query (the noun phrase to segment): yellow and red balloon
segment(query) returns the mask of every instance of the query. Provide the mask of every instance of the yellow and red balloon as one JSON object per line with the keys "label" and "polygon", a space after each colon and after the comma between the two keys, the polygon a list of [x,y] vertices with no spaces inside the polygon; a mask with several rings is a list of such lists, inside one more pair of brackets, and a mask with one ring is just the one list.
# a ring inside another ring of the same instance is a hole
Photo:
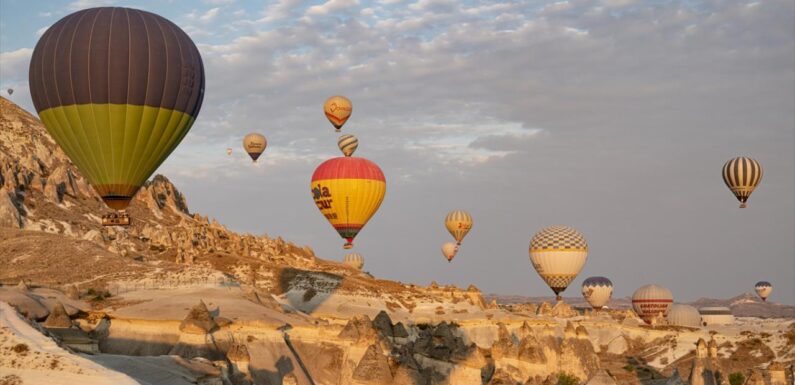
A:
{"label": "yellow and red balloon", "polygon": [[384,175],[380,168],[374,163],[366,159],[357,157],[338,157],[327,160],[318,166],[311,179],[311,190],[315,203],[320,211],[329,222],[346,242],[342,248],[349,249],[353,246],[353,240],[380,207],[386,192],[386,183]]}

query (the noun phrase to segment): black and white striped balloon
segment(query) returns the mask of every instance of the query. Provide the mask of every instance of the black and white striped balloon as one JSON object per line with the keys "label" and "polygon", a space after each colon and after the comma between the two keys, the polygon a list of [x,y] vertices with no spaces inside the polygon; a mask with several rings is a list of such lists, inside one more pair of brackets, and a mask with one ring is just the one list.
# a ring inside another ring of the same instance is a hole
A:
{"label": "black and white striped balloon", "polygon": [[747,200],[759,183],[763,175],[763,170],[761,165],[754,159],[747,157],[736,157],[726,162],[724,166],[722,175],[725,183],[736,197],[741,203],[740,208],[745,208]]}
{"label": "black and white striped balloon", "polygon": [[350,157],[354,153],[358,147],[358,139],[354,135],[346,134],[341,136],[338,140],[338,144],[339,148],[346,157]]}

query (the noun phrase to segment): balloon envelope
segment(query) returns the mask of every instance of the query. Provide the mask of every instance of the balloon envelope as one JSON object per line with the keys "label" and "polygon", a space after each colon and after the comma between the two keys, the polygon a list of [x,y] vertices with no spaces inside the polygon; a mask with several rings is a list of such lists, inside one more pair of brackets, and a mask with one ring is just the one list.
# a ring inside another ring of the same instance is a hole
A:
{"label": "balloon envelope", "polygon": [[588,251],[587,243],[583,235],[573,228],[566,226],[557,225],[543,229],[535,234],[531,240],[529,249],[530,259],[535,269],[556,295],[564,291],[575,278],[586,262]]}
{"label": "balloon envelope", "polygon": [[449,263],[450,262],[451,262],[453,258],[454,258],[458,251],[458,246],[456,243],[452,242],[448,242],[442,245],[442,253]]}
{"label": "balloon envelope", "polygon": [[233,149],[231,148],[227,148],[226,153],[228,154],[226,155],[231,155],[233,151]]}
{"label": "balloon envelope", "polygon": [[602,277],[589,277],[582,283],[582,293],[587,302],[595,309],[600,309],[608,303],[613,293],[613,284],[608,278]]}
{"label": "balloon envelope", "polygon": [[638,316],[644,320],[647,324],[651,324],[652,320],[659,315],[666,316],[669,308],[673,302],[672,293],[667,288],[653,284],[640,287],[636,290],[632,297],[632,302],[633,308]]}
{"label": "balloon envelope", "polygon": [[722,175],[725,183],[736,197],[741,203],[740,208],[746,207],[746,203],[751,194],[758,185],[763,175],[763,170],[759,162],[751,158],[745,157],[737,157],[726,162],[724,166]]}
{"label": "balloon envelope", "polygon": [[327,160],[318,166],[311,179],[311,190],[315,204],[324,216],[346,242],[343,248],[352,248],[353,240],[380,207],[386,192],[386,183],[384,175],[380,168],[374,163],[366,159],[357,157],[338,157]]}
{"label": "balloon envelope", "polygon": [[66,16],[47,29],[39,40],[32,54],[29,70],[30,91],[34,105],[48,131],[109,207],[120,210],[126,208],[137,191],[187,134],[199,112],[204,94],[204,69],[199,51],[186,33],[167,19],[149,12],[126,8],[98,7],[79,11]]}
{"label": "balloon envelope", "polygon": [[358,147],[358,139],[354,135],[346,134],[341,136],[338,140],[338,147],[346,157],[350,157],[355,151]]}
{"label": "balloon envelope", "polygon": [[683,326],[697,328],[701,327],[701,315],[698,309],[692,306],[683,304],[672,304],[669,309],[666,317],[668,324],[678,326]]}
{"label": "balloon envelope", "polygon": [[364,263],[364,259],[362,255],[358,253],[348,253],[344,258],[344,264],[345,264],[359,270],[363,269]]}
{"label": "balloon envelope", "polygon": [[254,162],[258,161],[257,160],[265,150],[267,146],[267,140],[262,134],[252,133],[245,136],[243,142],[243,146],[245,151],[247,152]]}
{"label": "balloon envelope", "polygon": [[755,290],[758,296],[764,301],[769,297],[773,290],[772,284],[766,281],[760,281],[755,284]]}
{"label": "balloon envelope", "polygon": [[341,127],[346,123],[352,112],[352,102],[347,98],[341,95],[337,95],[328,98],[325,102],[323,107],[325,115],[339,133]]}
{"label": "balloon envelope", "polygon": [[468,212],[461,210],[453,210],[446,215],[445,222],[445,226],[450,233],[459,245],[471,229],[473,224],[472,216]]}
{"label": "balloon envelope", "polygon": [[12,95],[14,91],[13,89],[9,88],[8,90],[7,88],[7,93],[10,95]]}

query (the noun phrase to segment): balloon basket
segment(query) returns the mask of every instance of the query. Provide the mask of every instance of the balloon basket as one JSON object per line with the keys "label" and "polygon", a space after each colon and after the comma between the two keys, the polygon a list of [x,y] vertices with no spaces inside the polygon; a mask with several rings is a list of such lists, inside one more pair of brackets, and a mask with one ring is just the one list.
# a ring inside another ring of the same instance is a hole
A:
{"label": "balloon basket", "polygon": [[131,222],[131,218],[129,216],[126,212],[121,212],[117,213],[112,213],[103,215],[101,219],[103,226],[129,226]]}
{"label": "balloon basket", "polygon": [[347,249],[345,250],[351,249],[353,248],[353,244],[351,243],[346,243],[343,245],[343,249]]}
{"label": "balloon basket", "polygon": [[747,206],[747,204],[745,203],[740,203],[742,204],[738,207],[741,208],[746,208]]}

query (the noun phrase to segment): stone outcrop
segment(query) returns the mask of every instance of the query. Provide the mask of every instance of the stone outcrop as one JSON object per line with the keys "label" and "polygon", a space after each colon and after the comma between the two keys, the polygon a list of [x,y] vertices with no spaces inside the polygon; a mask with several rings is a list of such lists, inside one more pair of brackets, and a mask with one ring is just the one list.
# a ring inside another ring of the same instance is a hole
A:
{"label": "stone outcrop", "polygon": [[80,299],[80,294],[78,289],[76,285],[68,285],[65,294],[69,299],[76,300]]}
{"label": "stone outcrop", "polygon": [[672,373],[671,377],[667,378],[666,385],[687,385],[683,379],[682,379],[678,369],[674,369],[673,373]]}
{"label": "stone outcrop", "polygon": [[542,304],[538,306],[536,315],[550,315],[550,313],[552,309],[552,305],[551,305],[547,302],[542,302]]}
{"label": "stone outcrop", "polygon": [[246,385],[252,383],[252,378],[250,372],[250,367],[251,358],[248,350],[245,344],[237,342],[233,342],[226,355],[231,365],[231,379],[234,385]]}
{"label": "stone outcrop", "polygon": [[393,378],[387,357],[381,353],[380,348],[376,345],[370,345],[361,359],[358,363],[353,373],[353,380],[368,384],[379,385],[391,385]]}
{"label": "stone outcrop", "polygon": [[602,369],[597,371],[595,375],[594,375],[587,381],[585,385],[617,385],[616,381],[606,370]]}
{"label": "stone outcrop", "polygon": [[382,336],[387,337],[394,337],[393,325],[391,319],[387,313],[382,310],[377,314],[372,323],[375,328]]}
{"label": "stone outcrop", "polygon": [[393,331],[394,337],[399,338],[408,338],[409,334],[406,328],[402,322],[397,322],[393,327]]}
{"label": "stone outcrop", "polygon": [[787,376],[784,365],[779,362],[774,362],[767,367],[768,372],[770,380],[770,385],[788,385]]}
{"label": "stone outcrop", "polygon": [[204,302],[200,301],[194,308],[193,307],[180,325],[179,328],[183,333],[203,335],[212,332],[218,327],[210,313]]}
{"label": "stone outcrop", "polygon": [[564,301],[558,301],[552,308],[549,312],[548,315],[558,318],[569,318],[579,316],[579,313],[572,307]]}
{"label": "stone outcrop", "polygon": [[618,355],[624,354],[629,348],[629,344],[627,340],[623,335],[619,335],[610,341],[607,346],[607,353]]}
{"label": "stone outcrop", "polygon": [[456,361],[465,359],[474,348],[474,346],[465,344],[462,338],[456,334],[457,326],[452,325],[445,322],[420,330],[419,335],[414,344],[414,350],[416,354],[420,354],[437,360],[446,361]]}
{"label": "stone outcrop", "polygon": [[750,374],[747,379],[745,383],[745,385],[767,385],[763,374],[761,370],[757,369],[752,369]]}
{"label": "stone outcrop", "polygon": [[339,338],[344,339],[352,340],[357,343],[371,344],[377,340],[378,333],[372,323],[367,316],[362,315],[360,316],[356,316],[350,319],[338,336]]}
{"label": "stone outcrop", "polygon": [[12,198],[13,194],[5,186],[0,186],[0,227],[20,228],[22,225],[21,217],[14,200]]}
{"label": "stone outcrop", "polygon": [[17,290],[21,292],[26,293],[30,291],[30,289],[28,285],[22,280],[20,280],[16,287]]}
{"label": "stone outcrop", "polygon": [[73,327],[72,321],[66,311],[63,304],[61,302],[57,302],[53,307],[49,315],[45,321],[42,325],[46,328],[69,328]]}
{"label": "stone outcrop", "polygon": [[696,353],[689,379],[690,385],[718,385],[717,368],[714,367],[713,359],[710,355],[708,345],[701,337],[697,342],[695,351]]}

